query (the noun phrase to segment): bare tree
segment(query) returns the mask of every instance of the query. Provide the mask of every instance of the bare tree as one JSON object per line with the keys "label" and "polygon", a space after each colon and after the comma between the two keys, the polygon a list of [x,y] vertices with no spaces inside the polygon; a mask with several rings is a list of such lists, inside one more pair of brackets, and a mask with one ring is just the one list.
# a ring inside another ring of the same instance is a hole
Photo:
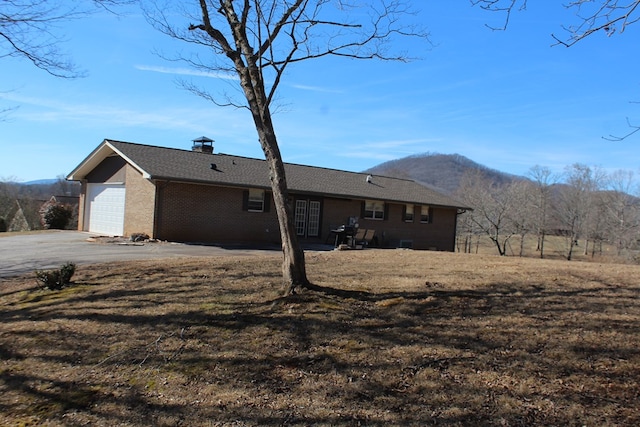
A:
{"label": "bare tree", "polygon": [[548,225],[549,217],[551,188],[555,180],[550,169],[542,166],[536,165],[529,170],[529,175],[532,180],[534,185],[533,190],[534,227],[537,237],[537,245],[536,250],[540,252],[540,258],[544,258],[544,247],[545,239],[548,229]]}
{"label": "bare tree", "polygon": [[[554,206],[556,219],[562,228],[562,231],[567,240],[566,257],[569,261],[572,259],[574,250],[579,243],[579,239],[588,233],[587,223],[592,203],[592,196],[594,189],[593,173],[591,168],[582,164],[574,164],[565,169],[566,180],[566,185],[562,186],[559,192],[559,197]],[[585,245],[587,240],[585,236]]]}
{"label": "bare tree", "polygon": [[486,178],[481,171],[474,171],[464,175],[461,180],[459,195],[474,210],[465,214],[478,228],[482,233],[486,234],[497,249],[500,256],[505,256],[510,239],[516,234],[511,217],[514,209],[514,200],[519,190],[515,184],[498,185]]}
{"label": "bare tree", "polygon": [[640,206],[637,198],[631,195],[638,192],[634,182],[634,174],[630,171],[619,170],[610,174],[609,179],[609,191],[605,193],[606,197],[607,217],[608,234],[610,242],[616,247],[618,255],[623,255],[624,252],[634,247],[637,243],[640,232]]}
{"label": "bare tree", "polygon": [[536,200],[534,189],[534,184],[529,181],[521,180],[523,181],[516,181],[510,184],[507,189],[509,193],[511,207],[508,210],[508,217],[512,231],[520,237],[519,254],[520,257],[524,256],[525,238],[535,229],[536,219],[536,213],[534,208]]}
{"label": "bare tree", "polygon": [[78,68],[60,48],[61,44],[64,40],[64,36],[61,32],[60,26],[69,20],[81,18],[94,11],[96,6],[108,10],[113,6],[134,2],[131,0],[96,0],[76,1],[54,0],[5,0],[0,2],[0,58],[15,57],[26,59],[39,68],[56,77],[70,78],[82,75]]}
{"label": "bare tree", "polygon": [[468,253],[472,253],[474,241],[476,242],[476,250],[479,239],[479,235],[476,224],[473,219],[473,211],[468,210],[457,217],[456,238],[457,248],[458,252]]}
{"label": "bare tree", "polygon": [[605,200],[601,191],[606,187],[608,177],[605,171],[599,167],[595,166],[586,168],[588,175],[585,176],[587,186],[586,201],[587,208],[584,220],[584,228],[583,233],[585,240],[584,251],[584,255],[589,255],[589,244],[591,244],[591,251],[593,256],[597,245],[601,248],[604,239],[606,218],[606,211]]}
{"label": "bare tree", "polygon": [[[405,25],[404,20],[411,12],[405,2],[400,0],[377,0],[361,6],[349,1],[311,0],[194,0],[175,3],[193,21],[188,25],[172,24],[165,4],[151,3],[145,9],[148,19],[157,29],[174,38],[193,44],[207,55],[202,57],[197,54],[179,57],[197,69],[220,73],[232,73],[237,77],[242,92],[241,103],[230,98],[220,101],[201,87],[187,86],[190,90],[221,105],[231,105],[246,108],[250,111],[269,169],[274,201],[279,222],[283,253],[283,277],[288,294],[294,292],[297,287],[308,287],[303,250],[299,244],[293,223],[283,160],[279,148],[271,112],[277,89],[289,66],[299,62],[332,56],[360,59],[375,59],[405,61],[409,59],[404,53],[394,54],[387,47],[399,37],[416,37],[428,40],[426,33],[414,27]],[[350,12],[361,13],[352,16]]]}
{"label": "bare tree", "polygon": [[[625,2],[618,0],[574,0],[566,2],[565,7],[574,10],[577,18],[577,23],[562,26],[566,33],[566,37],[560,37],[552,34],[553,39],[559,44],[569,47],[595,33],[603,31],[609,36],[617,33],[621,33],[630,25],[640,20],[640,0],[630,0]],[[472,5],[476,5],[485,10],[504,14],[503,26],[497,27],[488,27],[497,30],[503,30],[508,27],[512,12],[526,10],[529,0],[470,0]]]}

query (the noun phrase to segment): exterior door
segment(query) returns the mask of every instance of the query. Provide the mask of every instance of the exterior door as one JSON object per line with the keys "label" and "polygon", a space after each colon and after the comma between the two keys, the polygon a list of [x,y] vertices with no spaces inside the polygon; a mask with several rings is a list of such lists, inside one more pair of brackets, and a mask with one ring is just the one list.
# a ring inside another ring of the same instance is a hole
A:
{"label": "exterior door", "polygon": [[320,223],[321,205],[320,201],[312,200],[297,199],[295,203],[295,222],[296,232],[298,236],[309,237],[315,237],[319,236],[320,228]]}

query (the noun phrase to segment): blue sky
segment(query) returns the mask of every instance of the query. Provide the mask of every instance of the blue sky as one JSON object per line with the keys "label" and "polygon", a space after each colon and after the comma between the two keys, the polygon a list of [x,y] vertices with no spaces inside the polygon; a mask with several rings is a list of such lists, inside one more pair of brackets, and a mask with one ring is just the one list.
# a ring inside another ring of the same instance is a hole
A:
{"label": "blue sky", "polygon": [[[563,36],[562,24],[576,23],[573,13],[563,8],[560,1],[531,2],[527,11],[512,15],[508,31],[491,31],[484,24],[500,24],[502,17],[470,6],[467,2],[415,1],[418,18],[431,33],[433,47],[413,40],[400,46],[422,59],[407,63],[326,59],[293,66],[282,82],[274,121],[283,157],[288,162],[355,171],[361,171],[385,161],[427,152],[458,153],[488,167],[523,176],[536,164],[559,172],[572,163],[581,163],[611,171],[622,169],[639,172],[640,134],[620,142],[608,142],[601,137],[628,133],[627,120],[640,125],[640,84],[640,62],[636,56],[640,23],[611,38],[599,33],[572,47],[552,47],[551,33]],[[183,65],[161,59],[153,50],[173,53],[183,46],[150,28],[141,15],[132,13],[120,18],[104,13],[68,23],[60,30],[67,40],[62,47],[87,74],[84,78],[68,80],[55,78],[19,59],[0,59],[0,109],[17,107],[0,121],[0,178],[27,181],[66,175],[105,138],[178,148],[190,149],[192,139],[204,135],[215,140],[215,152],[263,158],[248,111],[220,107],[179,88],[175,80],[185,77],[215,93],[234,92],[234,80],[196,75]]]}

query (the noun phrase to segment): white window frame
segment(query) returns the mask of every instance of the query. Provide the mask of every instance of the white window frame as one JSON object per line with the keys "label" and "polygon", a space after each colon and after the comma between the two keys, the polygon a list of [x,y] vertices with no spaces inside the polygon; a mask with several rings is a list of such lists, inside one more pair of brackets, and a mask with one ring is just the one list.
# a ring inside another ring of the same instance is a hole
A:
{"label": "white window frame", "polygon": [[383,201],[370,200],[366,200],[365,202],[364,219],[377,220],[384,220],[384,216],[385,204]]}
{"label": "white window frame", "polygon": [[249,189],[249,193],[247,205],[247,211],[252,212],[264,212],[265,200],[265,190],[257,189]]}
{"label": "white window frame", "polygon": [[320,232],[320,221],[321,205],[320,201],[311,200],[309,203],[309,210],[308,215],[309,215],[307,228],[307,232],[308,236],[314,237],[319,236]]}
{"label": "white window frame", "polygon": [[307,208],[308,200],[296,200],[295,203],[294,224],[295,222],[296,234],[299,236],[304,236],[306,232],[307,226]]}

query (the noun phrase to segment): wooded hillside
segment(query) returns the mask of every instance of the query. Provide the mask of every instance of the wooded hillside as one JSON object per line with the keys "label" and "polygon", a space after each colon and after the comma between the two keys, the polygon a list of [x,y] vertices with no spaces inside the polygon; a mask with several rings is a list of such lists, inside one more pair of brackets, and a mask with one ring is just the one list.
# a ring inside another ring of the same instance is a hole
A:
{"label": "wooded hillside", "polygon": [[480,172],[490,180],[500,185],[508,183],[525,178],[498,171],[479,164],[459,154],[431,154],[427,153],[407,157],[386,162],[364,171],[374,174],[414,180],[424,184],[438,188],[450,194],[454,194],[459,187],[464,175],[473,172]]}

